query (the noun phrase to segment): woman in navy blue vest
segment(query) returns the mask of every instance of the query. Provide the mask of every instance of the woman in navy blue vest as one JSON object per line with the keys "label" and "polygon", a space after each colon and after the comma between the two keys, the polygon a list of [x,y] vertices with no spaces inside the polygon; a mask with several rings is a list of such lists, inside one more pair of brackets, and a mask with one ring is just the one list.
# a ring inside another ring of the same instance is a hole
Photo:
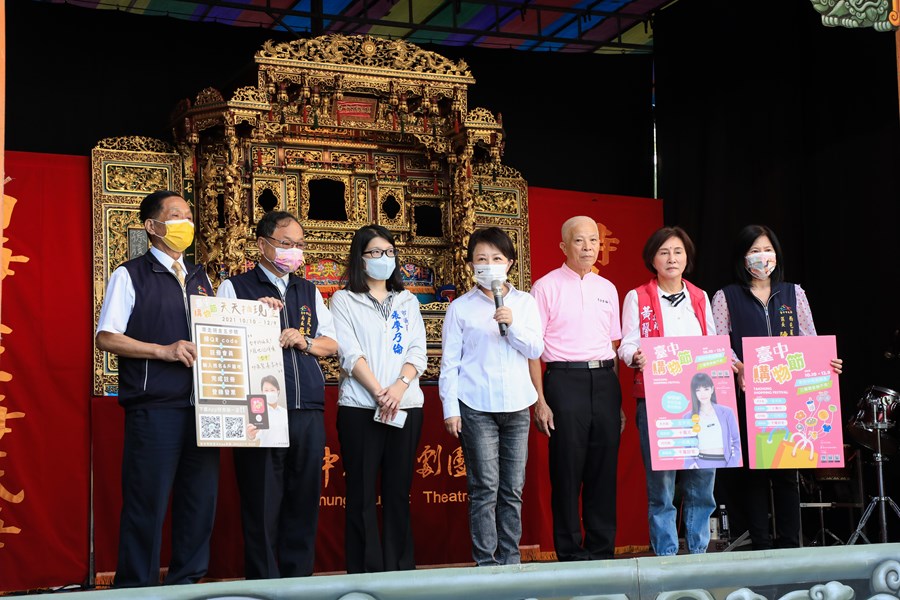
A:
{"label": "woman in navy blue vest", "polygon": [[[766,225],[747,225],[739,233],[735,242],[733,260],[735,282],[716,292],[713,298],[713,312],[717,332],[730,335],[740,391],[744,390],[742,338],[750,337],[817,335],[807,297],[801,285],[785,282],[781,246],[774,232]],[[718,486],[721,498],[727,506],[732,531],[739,534],[748,530],[754,550],[773,548],[773,541],[768,524],[769,492],[771,484],[778,547],[787,548],[800,546],[800,502],[797,470],[793,469],[753,470],[745,467],[723,471]],[[745,404],[742,397],[738,403],[745,466],[749,464]],[[836,373],[841,373],[842,360],[835,358],[831,364]]]}

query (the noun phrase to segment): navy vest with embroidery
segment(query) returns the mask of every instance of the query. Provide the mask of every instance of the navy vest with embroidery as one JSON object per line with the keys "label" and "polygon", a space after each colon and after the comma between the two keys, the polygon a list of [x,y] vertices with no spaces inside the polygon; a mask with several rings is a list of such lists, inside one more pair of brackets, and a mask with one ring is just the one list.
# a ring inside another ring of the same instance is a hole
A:
{"label": "navy vest with embroidery", "polygon": [[[180,340],[190,340],[188,295],[214,296],[212,287],[203,268],[186,262],[185,295],[173,272],[164,267],[149,251],[143,255],[122,264],[128,271],[135,291],[135,303],[124,334],[144,342],[168,345]],[[193,405],[193,370],[180,362],[170,362],[154,359],[131,358],[119,356],[119,402],[125,409],[187,407]]]}
{"label": "navy vest with embroidery", "polygon": [[[285,396],[289,408],[312,409],[324,410],[324,377],[316,357],[302,352],[295,348],[283,349],[285,381]],[[315,285],[304,279],[291,274],[284,299],[285,306],[280,315],[282,328],[297,328],[305,335],[314,338],[317,331],[318,321],[315,308],[316,304]],[[255,300],[262,297],[280,297],[280,292],[259,266],[258,266],[248,272],[229,278],[238,298]]]}
{"label": "navy vest with embroidery", "polygon": [[[730,335],[731,345],[743,363],[742,337],[799,336],[799,328],[795,284],[782,282],[772,285],[771,294],[765,308],[749,289],[737,284],[731,284],[723,288],[728,306],[731,330]],[[765,317],[768,310],[768,319]]]}

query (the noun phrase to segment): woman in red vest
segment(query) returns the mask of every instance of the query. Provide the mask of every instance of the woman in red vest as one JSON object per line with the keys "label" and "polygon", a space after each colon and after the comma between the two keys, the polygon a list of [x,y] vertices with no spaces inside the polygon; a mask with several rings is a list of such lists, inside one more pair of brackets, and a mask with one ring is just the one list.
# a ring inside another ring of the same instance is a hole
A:
{"label": "woman in red vest", "polygon": [[698,468],[683,470],[652,471],[647,417],[642,370],[648,363],[639,346],[641,337],[716,335],[716,330],[707,293],[681,277],[693,266],[695,251],[693,242],[683,229],[677,226],[661,228],[652,234],[644,246],[643,257],[645,265],[654,276],[646,283],[628,292],[625,298],[622,311],[622,341],[618,350],[619,359],[636,370],[633,392],[637,402],[635,422],[638,428],[647,485],[649,528],[652,548],[657,556],[675,555],[679,549],[677,510],[673,503],[677,477],[682,489],[686,547],[689,553],[705,553],[710,539],[709,519],[716,507],[714,494],[715,468]]}

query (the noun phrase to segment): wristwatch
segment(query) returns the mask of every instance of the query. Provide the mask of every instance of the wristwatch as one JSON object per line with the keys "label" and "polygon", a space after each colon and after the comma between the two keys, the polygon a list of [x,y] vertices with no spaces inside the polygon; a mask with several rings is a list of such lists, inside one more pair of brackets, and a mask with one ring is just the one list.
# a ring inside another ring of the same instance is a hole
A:
{"label": "wristwatch", "polygon": [[408,386],[412,385],[411,384],[411,379],[401,374],[398,378],[398,380],[403,382],[404,383]]}
{"label": "wristwatch", "polygon": [[314,343],[314,339],[308,336],[304,336],[304,338],[307,344],[307,348],[303,352],[310,353],[313,347]]}

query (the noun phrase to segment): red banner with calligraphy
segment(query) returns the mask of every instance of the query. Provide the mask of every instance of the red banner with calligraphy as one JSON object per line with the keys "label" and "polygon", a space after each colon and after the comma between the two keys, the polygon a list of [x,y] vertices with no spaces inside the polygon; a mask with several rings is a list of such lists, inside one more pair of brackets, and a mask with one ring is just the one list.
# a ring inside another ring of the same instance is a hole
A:
{"label": "red banner with calligraphy", "polygon": [[10,210],[3,249],[2,353],[0,357],[0,572],[0,592],[79,583],[87,579],[89,551],[90,417],[92,330],[90,158],[86,157],[8,152],[5,156],[5,175],[10,178],[3,191],[16,202],[3,202]]}
{"label": "red banner with calligraphy", "polygon": [[[92,265],[90,158],[10,152],[6,154],[7,193],[18,200],[5,234],[3,264],[16,272],[4,279],[2,372],[10,378],[0,382],[0,593],[85,583],[93,572],[101,579],[115,569],[118,531],[123,414],[114,398],[91,398],[92,340]],[[655,200],[529,188],[532,270],[535,279],[564,262],[559,246],[562,221],[580,213],[597,219],[605,243],[597,268],[617,285],[620,296],[649,277],[639,257],[645,240],[662,222],[662,204]],[[471,563],[465,476],[458,441],[445,434],[436,386],[425,386],[425,419],[411,497],[418,566]],[[343,571],[344,491],[343,472],[335,425],[336,387],[327,388],[327,453],[323,468],[316,573]],[[622,369],[624,408],[629,419],[621,444],[618,490],[618,551],[647,547],[646,501],[630,392],[630,370]],[[546,438],[532,429],[523,506],[523,559],[553,559]],[[241,578],[243,566],[240,520],[230,450],[223,449],[221,478],[209,578]],[[161,563],[169,562],[168,536]]]}

